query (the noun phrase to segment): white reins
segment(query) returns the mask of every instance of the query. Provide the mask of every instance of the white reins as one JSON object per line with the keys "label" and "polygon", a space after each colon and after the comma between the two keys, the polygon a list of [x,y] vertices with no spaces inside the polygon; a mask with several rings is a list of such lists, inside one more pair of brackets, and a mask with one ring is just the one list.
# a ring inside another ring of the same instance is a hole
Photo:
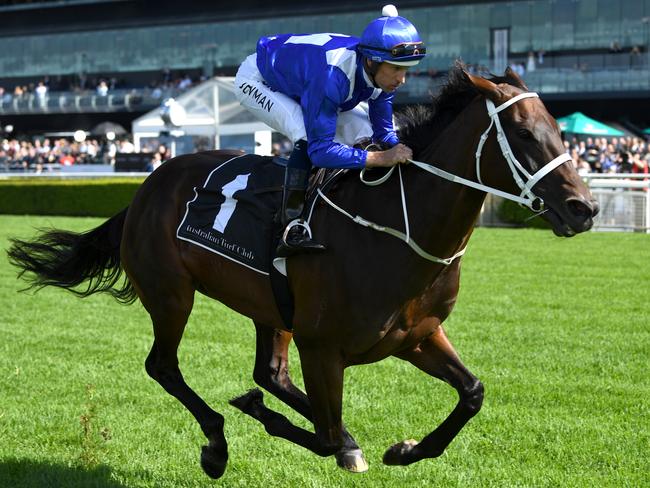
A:
{"label": "white reins", "polygon": [[[428,172],[453,182],[457,183],[505,198],[527,206],[535,212],[542,212],[544,205],[543,200],[535,195],[532,189],[542,178],[561,165],[571,160],[571,155],[564,153],[557,156],[532,175],[517,160],[510,146],[499,119],[499,113],[513,104],[523,99],[539,97],[537,93],[527,92],[518,95],[496,107],[491,100],[486,99],[486,103],[488,114],[491,120],[490,124],[481,136],[475,153],[476,163],[477,182],[458,176],[427,163],[411,160],[409,162]],[[480,161],[483,148],[492,126],[496,127],[497,139],[504,157],[511,171],[514,180],[522,192],[518,195],[511,194],[495,188],[484,185],[481,179]],[[404,241],[420,256],[430,261],[441,264],[448,265],[465,253],[465,247],[449,258],[440,258],[427,253],[416,243],[411,239],[401,168],[398,164],[398,171],[400,178],[401,197],[406,233],[371,222],[359,216],[354,216],[334,203],[318,189],[318,195],[333,208],[351,219],[356,223],[394,236]],[[364,179],[365,168],[361,171],[360,178],[363,183],[370,186],[377,186],[388,180],[396,167],[394,165],[385,175],[377,180],[369,181]],[[314,206],[313,204],[307,221],[310,221]]]}
{"label": "white reins", "polygon": [[[334,203],[322,192],[320,188],[317,191],[319,196],[329,205],[358,224],[380,232],[386,233],[398,238],[407,244],[419,255],[425,259],[439,264],[448,265],[452,263],[455,259],[461,256],[465,253],[466,248],[464,247],[458,252],[452,256],[447,258],[440,258],[432,255],[423,250],[410,236],[410,229],[404,189],[402,178],[401,167],[397,167],[400,179],[400,185],[402,206],[405,226],[405,233],[389,227],[379,225],[373,222],[367,220],[360,216],[354,216]],[[309,217],[311,219],[311,211]]]}
{"label": "white reins", "polygon": [[[522,99],[538,97],[538,93],[529,92],[518,95],[496,107],[491,100],[486,99],[486,105],[491,121],[488,127],[481,136],[475,153],[477,182],[455,175],[430,164],[413,160],[408,161],[422,169],[445,179],[511,200],[524,205],[536,212],[542,211],[544,203],[542,199],[534,195],[532,189],[542,178],[561,165],[571,160],[571,156],[567,153],[562,153],[532,175],[520,164],[513,153],[499,119],[498,113]],[[517,185],[522,191],[519,195],[514,195],[483,184],[481,177],[481,171],[480,164],[483,147],[489,136],[489,132],[494,125],[496,128],[498,141],[504,157],[511,171],[513,178]],[[392,174],[394,167],[380,179],[373,181],[368,181],[363,178],[365,167],[361,173],[360,180],[366,184],[372,186],[378,185],[386,181]],[[525,183],[521,175],[526,179]]]}

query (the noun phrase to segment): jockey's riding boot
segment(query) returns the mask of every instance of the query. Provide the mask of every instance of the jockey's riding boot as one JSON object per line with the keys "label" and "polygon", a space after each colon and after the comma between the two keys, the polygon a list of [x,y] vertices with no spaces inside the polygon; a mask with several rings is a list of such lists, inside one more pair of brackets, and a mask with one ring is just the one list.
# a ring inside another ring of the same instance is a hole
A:
{"label": "jockey's riding boot", "polygon": [[[286,168],[281,211],[281,224],[285,229],[276,251],[277,257],[286,257],[300,253],[313,253],[325,250],[324,246],[313,241],[310,236],[309,228],[302,218],[311,165],[307,153],[307,141],[300,140],[295,145]],[[290,228],[286,228],[288,224],[297,220]]]}

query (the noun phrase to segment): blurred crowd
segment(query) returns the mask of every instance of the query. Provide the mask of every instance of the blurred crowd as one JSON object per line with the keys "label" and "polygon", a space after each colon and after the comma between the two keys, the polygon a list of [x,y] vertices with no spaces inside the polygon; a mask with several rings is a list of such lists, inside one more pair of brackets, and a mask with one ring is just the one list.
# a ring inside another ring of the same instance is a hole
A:
{"label": "blurred crowd", "polygon": [[[0,172],[15,171],[42,173],[59,169],[63,166],[94,164],[114,165],[116,155],[120,153],[126,154],[135,152],[135,146],[127,137],[121,140],[111,141],[89,138],[82,142],[78,142],[65,138],[46,138],[30,140],[6,139],[0,140]],[[153,170],[170,157],[170,152],[164,145],[158,144],[154,147],[149,145],[142,148],[142,152],[151,153],[151,164],[149,169]]]}
{"label": "blurred crowd", "polygon": [[69,76],[46,77],[36,81],[5,86],[0,81],[0,103],[8,104],[14,99],[22,99],[33,95],[38,99],[44,100],[49,92],[70,92],[76,94],[107,96],[117,90],[134,90],[138,89],[146,91],[154,98],[162,98],[168,96],[173,91],[184,91],[204,80],[203,76],[193,78],[185,72],[175,73],[168,69],[163,69],[160,76],[145,83],[131,82],[111,76],[89,76],[84,74]]}
{"label": "blurred crowd", "polygon": [[646,141],[635,137],[615,137],[608,139],[603,137],[599,138],[588,137],[583,140],[579,140],[575,137],[564,142],[566,148],[572,158],[575,167],[580,174],[593,173],[648,173],[650,162],[650,146]]}

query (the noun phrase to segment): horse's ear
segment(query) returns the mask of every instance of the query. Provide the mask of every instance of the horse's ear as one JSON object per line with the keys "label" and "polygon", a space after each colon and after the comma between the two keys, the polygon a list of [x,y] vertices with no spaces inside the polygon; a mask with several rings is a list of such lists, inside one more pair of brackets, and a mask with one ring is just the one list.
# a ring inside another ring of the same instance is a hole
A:
{"label": "horse's ear", "polygon": [[465,70],[463,70],[464,75],[471,84],[481,93],[487,98],[497,103],[504,99],[505,95],[501,89],[496,84],[489,80],[469,73]]}
{"label": "horse's ear", "polygon": [[513,71],[509,65],[506,69],[504,74],[507,80],[513,85],[520,88],[525,92],[529,91],[529,90],[522,78],[514,70]]}

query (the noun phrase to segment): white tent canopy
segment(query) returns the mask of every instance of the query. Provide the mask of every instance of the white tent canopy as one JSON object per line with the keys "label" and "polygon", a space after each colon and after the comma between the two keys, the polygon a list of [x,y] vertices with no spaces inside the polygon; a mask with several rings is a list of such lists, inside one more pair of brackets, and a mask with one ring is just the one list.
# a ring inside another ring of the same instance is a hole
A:
{"label": "white tent canopy", "polygon": [[272,129],[265,124],[256,120],[253,115],[241,106],[234,96],[234,77],[215,77],[189,90],[178,97],[176,101],[185,111],[185,119],[180,126],[170,131],[161,118],[161,109],[155,109],[136,119],[132,124],[132,130],[136,151],[141,151],[143,144],[147,138],[159,139],[161,132],[170,132],[174,136],[195,140],[201,138],[210,140],[208,149],[241,149],[258,154],[271,154],[271,135]]}

